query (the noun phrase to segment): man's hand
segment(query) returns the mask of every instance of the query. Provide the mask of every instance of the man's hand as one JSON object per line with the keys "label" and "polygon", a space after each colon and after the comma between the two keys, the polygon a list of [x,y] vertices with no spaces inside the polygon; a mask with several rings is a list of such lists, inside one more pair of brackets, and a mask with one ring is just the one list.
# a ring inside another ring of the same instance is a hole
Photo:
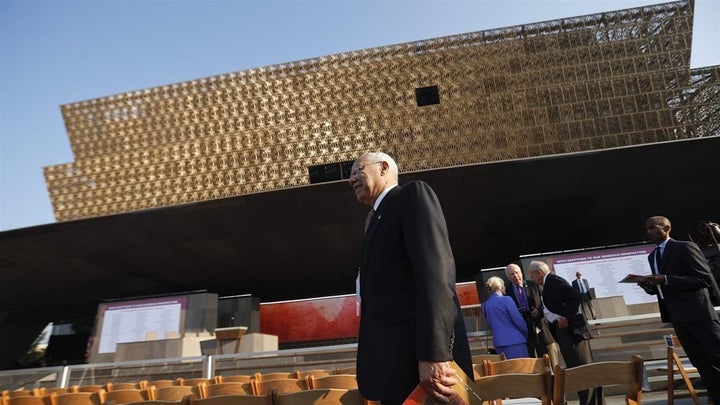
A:
{"label": "man's hand", "polygon": [[456,377],[457,373],[450,365],[447,361],[437,362],[419,361],[418,366],[420,383],[426,392],[435,400],[439,402],[445,403],[449,402],[450,398],[455,392],[451,387],[458,382]]}
{"label": "man's hand", "polygon": [[645,290],[649,294],[656,294],[657,292],[656,286],[665,284],[666,280],[664,275],[651,275],[644,278],[646,279],[636,284]]}
{"label": "man's hand", "polygon": [[568,327],[569,323],[568,319],[564,317],[562,317],[557,321],[559,329],[564,329]]}

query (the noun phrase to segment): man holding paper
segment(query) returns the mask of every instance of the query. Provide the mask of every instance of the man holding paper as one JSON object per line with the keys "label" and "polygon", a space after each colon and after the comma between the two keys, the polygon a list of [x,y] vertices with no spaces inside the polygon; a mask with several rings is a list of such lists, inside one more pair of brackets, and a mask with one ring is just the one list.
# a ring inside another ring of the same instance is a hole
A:
{"label": "man holding paper", "polygon": [[654,274],[637,283],[649,294],[657,295],[662,321],[671,323],[689,359],[697,369],[706,386],[713,403],[720,404],[720,321],[711,301],[712,289],[717,291],[717,285],[711,273],[706,260],[697,245],[692,242],[677,241],[670,238],[671,225],[669,220],[662,216],[654,216],[647,219],[645,226],[647,235],[650,241],[656,244],[656,249],[647,257]]}

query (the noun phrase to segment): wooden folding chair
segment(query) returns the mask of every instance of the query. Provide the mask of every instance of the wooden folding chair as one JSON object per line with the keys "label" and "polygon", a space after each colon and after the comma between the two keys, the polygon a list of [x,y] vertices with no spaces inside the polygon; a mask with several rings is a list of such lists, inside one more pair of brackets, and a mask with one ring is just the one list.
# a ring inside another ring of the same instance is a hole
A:
{"label": "wooden folding chair", "polygon": [[472,356],[473,374],[473,379],[477,379],[486,375],[484,361],[501,361],[506,359],[504,352],[499,354],[481,354]]}
{"label": "wooden folding chair", "polygon": [[318,377],[328,376],[333,374],[333,370],[321,369],[314,369],[316,370],[311,370],[301,371],[299,370],[295,371],[295,377],[293,378],[303,379],[311,376]]}
{"label": "wooden folding chair", "polygon": [[137,382],[107,382],[105,386],[105,390],[109,392],[114,390],[135,389],[145,390],[148,386],[147,380],[142,380]]}
{"label": "wooden folding chair", "polygon": [[42,392],[37,388],[31,389],[23,389],[10,391],[10,390],[2,390],[2,396],[13,398],[28,396],[38,396],[38,397],[42,396]]}
{"label": "wooden folding chair", "polygon": [[[673,335],[666,335],[665,339],[667,350],[667,366],[659,369],[667,372],[667,400],[670,405],[674,404],[675,398],[692,398],[694,405],[701,405],[699,396],[707,395],[707,390],[696,390],[689,376],[690,373],[697,373],[697,369],[690,363],[679,356],[675,350],[682,347],[678,338]],[[688,393],[677,393],[675,387],[675,378],[679,374],[687,389]]]}
{"label": "wooden folding chair", "polygon": [[150,399],[147,390],[135,389],[121,389],[123,390],[103,391],[99,391],[98,394],[103,405],[107,401],[111,401],[117,404],[124,404],[132,402],[146,401]]}
{"label": "wooden folding chair", "polygon": [[149,400],[130,402],[122,405],[185,405],[186,403],[184,399],[180,400],[153,400],[151,399]]}
{"label": "wooden folding chair", "polygon": [[[559,365],[555,366],[553,393],[553,404],[565,404],[566,393],[597,389],[601,396],[602,387],[613,385],[622,385],[626,387],[626,405],[641,405],[642,396],[643,358],[634,354],[629,361],[611,361],[590,363],[571,368],[565,368]],[[602,401],[602,398],[595,398],[595,401]]]}
{"label": "wooden folding chair", "polygon": [[49,395],[53,393],[58,394],[66,394],[72,392],[70,387],[48,387],[47,388],[43,388],[45,391],[45,395]]}
{"label": "wooden folding chair", "polygon": [[300,391],[308,389],[308,381],[305,379],[283,378],[285,379],[266,380],[262,380],[253,379],[250,384],[252,385],[252,393],[255,395],[266,395],[273,391],[280,393],[287,393]]}
{"label": "wooden folding chair", "polygon": [[214,381],[207,378],[192,378],[186,379],[181,377],[177,379],[178,383],[178,385],[184,385],[191,386],[198,385],[202,383],[212,384]]}
{"label": "wooden folding chair", "polygon": [[12,396],[3,395],[0,400],[2,403],[2,405],[52,405],[50,397],[46,396],[34,396],[30,395],[22,396],[18,396],[10,397]]}
{"label": "wooden folding chair", "polygon": [[493,375],[515,373],[542,373],[546,371],[550,373],[551,369],[550,356],[546,354],[541,358],[518,358],[496,361],[485,360],[483,364],[484,371],[484,375]]}
{"label": "wooden folding chair", "polygon": [[496,354],[492,354],[489,353],[485,354],[480,354],[472,356],[472,364],[478,364],[482,365],[483,364],[485,360],[493,361],[497,361],[506,360],[504,353]]}
{"label": "wooden folding chair", "polygon": [[274,393],[274,405],[364,405],[364,402],[360,395],[358,390],[332,389],[314,389],[290,393]]}
{"label": "wooden folding chair", "polygon": [[157,388],[172,386],[178,386],[180,385],[177,379],[159,379],[161,380],[157,380],[147,381],[148,388],[150,386],[154,386]]}
{"label": "wooden folding chair", "polygon": [[194,398],[189,398],[184,405],[274,405],[272,395],[221,395],[212,397],[200,399]]}
{"label": "wooden folding chair", "polygon": [[356,373],[356,367],[352,366],[353,367],[337,368],[333,370],[333,374],[350,374],[355,375]]}
{"label": "wooden folding chair", "polygon": [[232,382],[234,382],[249,383],[253,377],[252,375],[233,375],[229,376],[217,375],[215,377],[215,383]]}
{"label": "wooden folding chair", "polygon": [[177,401],[181,400],[187,396],[193,395],[199,398],[200,397],[199,390],[200,392],[199,386],[172,386],[160,387],[150,386],[148,389],[148,396],[150,400],[167,401]]}
{"label": "wooden folding chair", "polygon": [[105,385],[95,384],[91,384],[87,385],[75,385],[71,386],[71,391],[74,392],[97,392],[101,390],[105,391]]}
{"label": "wooden folding chair", "polygon": [[198,388],[200,389],[200,393],[199,397],[202,399],[224,395],[254,395],[253,388],[251,383],[231,382],[222,382],[224,383],[208,384],[201,384]]}
{"label": "wooden folding chair", "polygon": [[332,375],[319,377],[311,376],[309,378],[309,389],[329,389],[333,388],[338,389],[348,389],[346,390],[358,389],[357,380],[355,375],[345,374],[347,375]]}
{"label": "wooden folding chair", "polygon": [[539,398],[542,405],[550,405],[553,394],[552,391],[552,381],[550,372],[548,370],[542,373],[516,373],[493,375],[481,377],[475,380],[477,391],[482,397],[481,399],[487,403],[495,403],[501,405],[503,399],[531,398]]}
{"label": "wooden folding chair", "polygon": [[104,391],[103,389],[93,392],[72,392],[64,394],[51,393],[50,395],[52,404],[55,405],[100,405],[102,402],[99,393]]}
{"label": "wooden folding chair", "polygon": [[284,379],[297,378],[295,372],[282,372],[262,373],[258,372],[253,375],[253,379],[260,381],[269,380]]}

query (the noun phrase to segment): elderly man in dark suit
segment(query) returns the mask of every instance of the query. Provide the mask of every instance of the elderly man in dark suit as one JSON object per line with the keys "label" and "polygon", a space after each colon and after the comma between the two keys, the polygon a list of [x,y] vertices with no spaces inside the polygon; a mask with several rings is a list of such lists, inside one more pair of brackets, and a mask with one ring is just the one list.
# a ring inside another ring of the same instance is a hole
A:
{"label": "elderly man in dark suit", "polygon": [[527,349],[530,356],[537,357],[541,357],[548,352],[545,341],[541,332],[542,328],[541,322],[543,317],[543,312],[540,289],[534,282],[523,279],[522,269],[516,264],[512,263],[506,266],[505,272],[509,285],[505,286],[506,295],[512,298],[526,323],[528,328],[527,339]]}
{"label": "elderly man in dark suit", "polygon": [[[579,292],[574,288],[563,278],[550,272],[549,266],[544,262],[535,260],[528,265],[528,273],[533,281],[542,287],[542,299],[544,307],[544,315],[550,324],[550,331],[557,342],[567,367],[574,367],[591,362],[592,358],[586,339],[590,337],[586,319],[579,310],[581,298]],[[580,405],[588,404],[588,391],[580,391],[578,395]]]}
{"label": "elderly man in dark suit", "polygon": [[401,404],[419,382],[432,398],[446,403],[454,392],[451,386],[458,382],[455,371],[447,361],[454,360],[471,379],[473,374],[471,357],[465,327],[455,289],[455,265],[442,208],[432,188],[424,182],[414,181],[399,187],[397,165],[391,157],[380,152],[362,154],[353,164],[349,180],[358,201],[371,207],[362,246],[361,263],[358,278],[361,314],[357,356],[357,381],[361,393],[367,400],[380,400],[383,405]]}
{"label": "elderly man in dark suit", "polygon": [[645,226],[648,239],[657,245],[656,249],[649,255],[648,259],[654,275],[639,284],[647,293],[657,295],[662,321],[671,323],[689,359],[697,369],[714,404],[720,404],[720,321],[712,303],[711,296],[718,296],[717,285],[710,271],[708,264],[696,243],[679,241],[670,238],[671,222],[664,216],[654,216],[647,219]]}

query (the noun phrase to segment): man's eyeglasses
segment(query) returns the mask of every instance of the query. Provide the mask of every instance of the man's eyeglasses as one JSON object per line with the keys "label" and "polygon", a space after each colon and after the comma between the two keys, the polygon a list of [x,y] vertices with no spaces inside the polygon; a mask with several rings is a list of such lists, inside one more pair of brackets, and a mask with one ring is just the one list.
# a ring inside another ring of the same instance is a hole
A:
{"label": "man's eyeglasses", "polygon": [[367,163],[363,165],[358,165],[350,171],[350,176],[354,176],[358,174],[359,172],[363,172],[366,167],[370,165],[381,163],[383,162],[381,161],[377,161],[373,162]]}

